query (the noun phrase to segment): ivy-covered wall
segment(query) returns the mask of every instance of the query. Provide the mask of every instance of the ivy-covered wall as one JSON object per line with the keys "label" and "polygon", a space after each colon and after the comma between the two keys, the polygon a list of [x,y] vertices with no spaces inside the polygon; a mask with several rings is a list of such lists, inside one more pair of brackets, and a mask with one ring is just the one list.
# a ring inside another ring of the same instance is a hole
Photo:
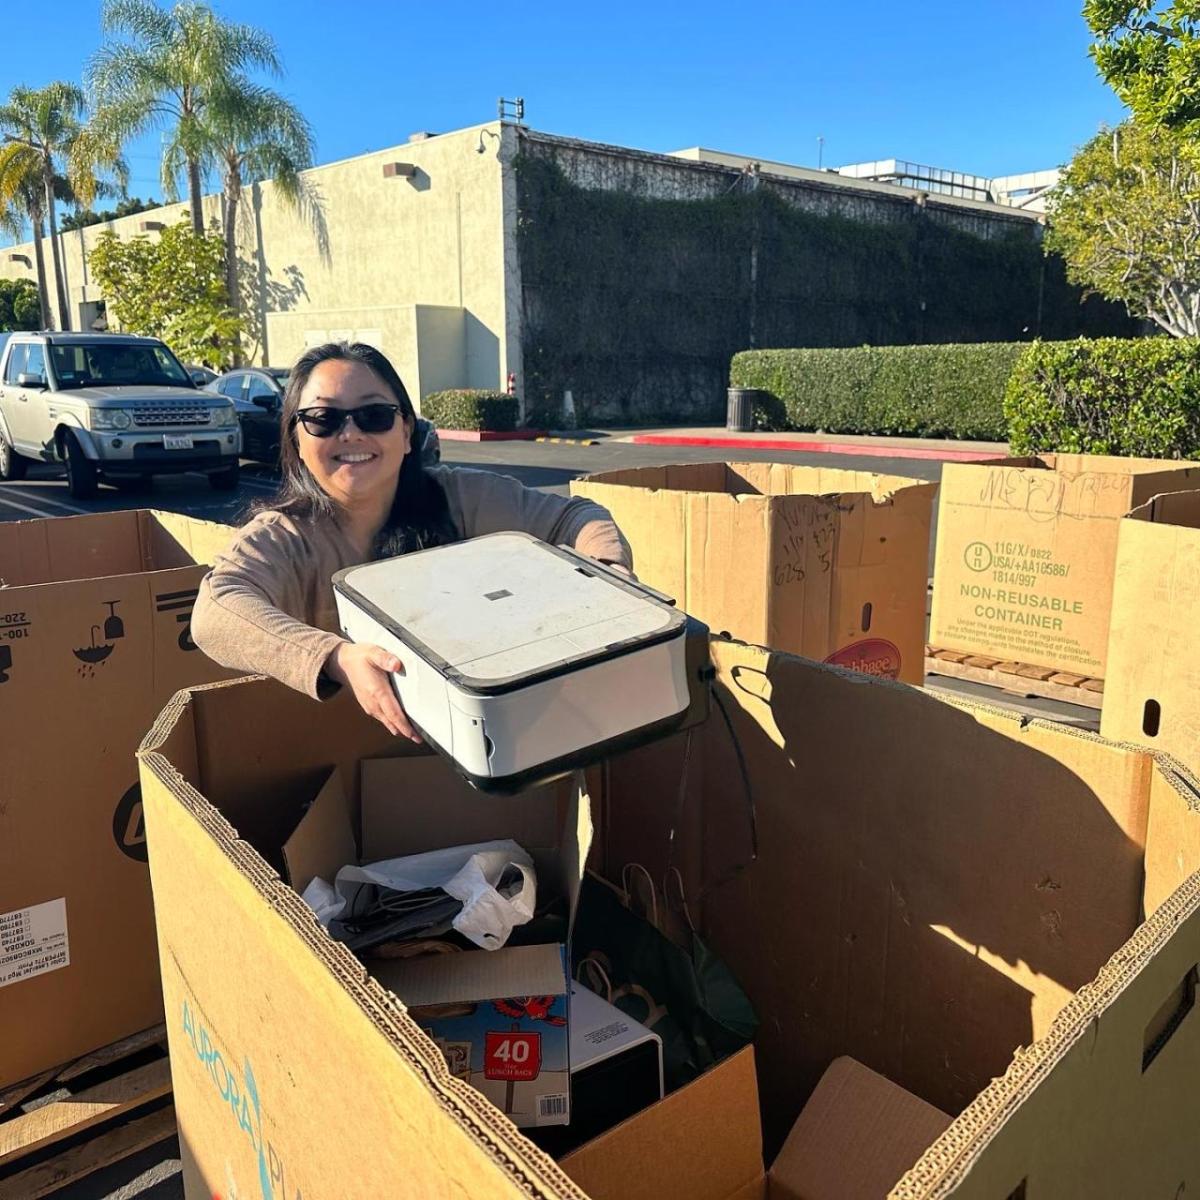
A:
{"label": "ivy-covered wall", "polygon": [[1121,308],[1082,295],[1067,283],[1061,260],[1042,255],[1039,224],[1025,217],[857,190],[747,174],[726,168],[527,134],[516,161],[524,391],[528,414],[559,412],[563,391],[570,388],[582,422],[596,424],[711,421],[723,418],[731,356],[748,348],[1008,341],[1138,332]]}

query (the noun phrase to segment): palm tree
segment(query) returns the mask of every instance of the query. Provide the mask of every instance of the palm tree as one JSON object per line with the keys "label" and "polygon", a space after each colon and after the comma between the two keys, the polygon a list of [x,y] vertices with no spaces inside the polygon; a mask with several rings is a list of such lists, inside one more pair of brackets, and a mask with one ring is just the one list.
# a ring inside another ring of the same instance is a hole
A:
{"label": "palm tree", "polygon": [[96,179],[96,169],[103,165],[114,169],[124,187],[125,165],[110,144],[85,131],[83,120],[86,106],[82,90],[71,83],[55,82],[37,90],[21,86],[12,89],[8,102],[0,107],[0,178],[10,178],[12,189],[10,201],[40,187],[41,201],[31,204],[27,197],[22,204],[34,227],[34,238],[39,264],[39,288],[45,288],[41,251],[41,217],[48,218],[60,328],[70,329],[69,309],[58,239],[56,200],[65,199],[76,206],[89,204],[101,190],[110,190]]}
{"label": "palm tree", "polygon": [[41,329],[54,329],[48,294],[42,241],[44,234],[45,196],[42,185],[40,167],[34,156],[18,143],[8,143],[0,146],[0,206],[9,214],[16,214],[19,226],[27,220],[32,228]]}
{"label": "palm tree", "polygon": [[95,99],[97,131],[108,141],[122,143],[150,128],[168,127],[169,138],[162,164],[163,187],[168,200],[176,199],[179,168],[186,170],[193,229],[203,233],[202,180],[204,168],[213,164],[203,122],[214,90],[242,82],[244,71],[257,68],[278,75],[280,70],[275,43],[269,35],[248,25],[224,22],[205,5],[185,0],[167,11],[148,0],[103,0],[101,26],[110,39],[88,64],[87,77]]}
{"label": "palm tree", "polygon": [[296,106],[272,90],[242,82],[215,90],[204,118],[205,156],[213,160],[222,178],[224,201],[224,227],[226,283],[230,304],[237,312],[239,305],[237,223],[244,186],[268,178],[281,199],[313,224],[323,256],[327,254],[327,236],[319,194],[300,173],[313,165],[313,138],[311,128]]}

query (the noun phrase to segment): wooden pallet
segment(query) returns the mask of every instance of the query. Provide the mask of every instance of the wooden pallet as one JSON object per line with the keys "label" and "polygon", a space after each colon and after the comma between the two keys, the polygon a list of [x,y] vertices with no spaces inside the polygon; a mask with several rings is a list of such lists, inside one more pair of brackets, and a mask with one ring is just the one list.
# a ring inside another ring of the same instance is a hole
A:
{"label": "wooden pallet", "polygon": [[164,1025],[159,1025],[18,1084],[0,1092],[0,1200],[36,1200],[175,1134],[175,1113],[170,1103],[171,1083]]}
{"label": "wooden pallet", "polygon": [[1096,709],[1102,708],[1104,684],[1102,680],[1039,666],[926,646],[925,674],[961,679],[998,688],[1016,695],[1045,698]]}

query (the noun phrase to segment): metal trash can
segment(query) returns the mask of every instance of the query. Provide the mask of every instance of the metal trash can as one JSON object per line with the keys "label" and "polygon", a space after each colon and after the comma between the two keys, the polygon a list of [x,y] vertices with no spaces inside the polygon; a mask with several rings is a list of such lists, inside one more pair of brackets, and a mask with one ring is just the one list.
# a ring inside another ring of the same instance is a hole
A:
{"label": "metal trash can", "polygon": [[727,391],[727,413],[726,430],[736,432],[749,432],[752,428],[753,403],[760,393],[759,389],[729,387]]}

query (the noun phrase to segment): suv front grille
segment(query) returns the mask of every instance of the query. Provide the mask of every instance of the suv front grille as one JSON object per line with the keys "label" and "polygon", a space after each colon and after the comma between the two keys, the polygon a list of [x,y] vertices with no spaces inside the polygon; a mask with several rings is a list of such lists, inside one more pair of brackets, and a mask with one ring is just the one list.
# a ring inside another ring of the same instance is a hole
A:
{"label": "suv front grille", "polygon": [[184,426],[191,425],[208,425],[210,420],[210,410],[205,406],[145,405],[133,408],[133,418],[136,425],[142,427]]}

